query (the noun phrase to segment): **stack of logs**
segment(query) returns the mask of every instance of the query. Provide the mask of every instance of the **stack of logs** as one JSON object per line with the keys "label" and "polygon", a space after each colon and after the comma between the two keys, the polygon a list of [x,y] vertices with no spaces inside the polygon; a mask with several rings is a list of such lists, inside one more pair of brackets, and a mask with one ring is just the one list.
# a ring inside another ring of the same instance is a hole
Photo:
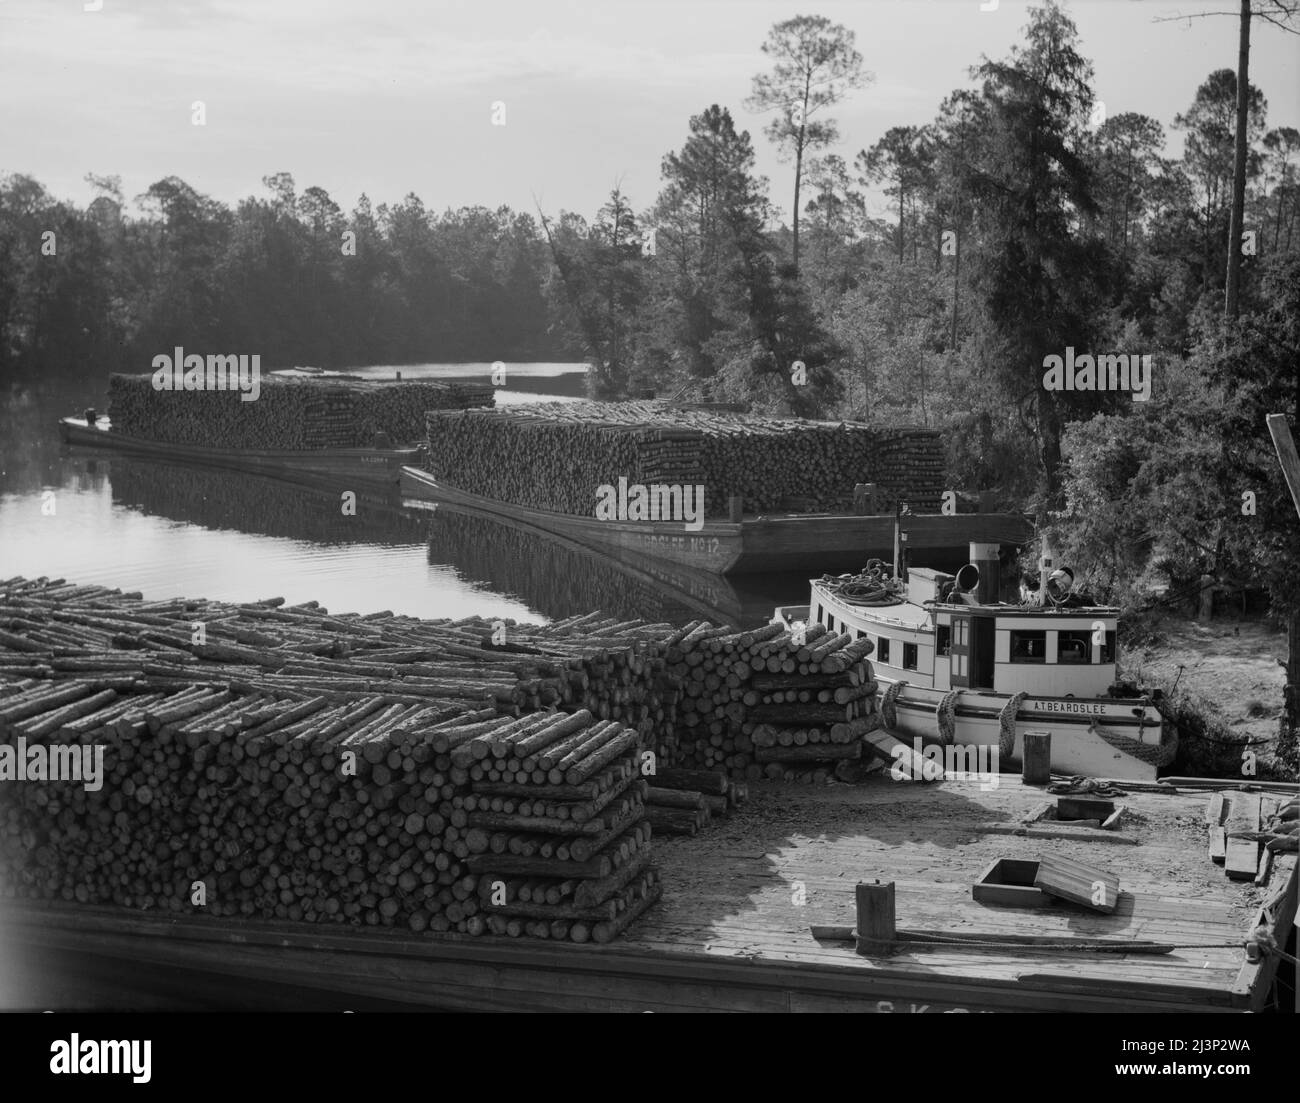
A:
{"label": "stack of logs", "polygon": [[855,483],[875,482],[883,491],[906,499],[915,512],[937,511],[943,487],[944,444],[937,430],[878,430],[862,424],[767,418],[708,410],[684,410],[653,402],[521,404],[497,410],[431,411],[427,417],[428,467],[434,474],[458,488],[498,500],[582,516],[594,514],[599,486],[619,484],[704,486],[706,515],[725,516],[730,496],[741,496],[748,511],[778,510],[787,499],[801,499],[826,508],[850,503]]}
{"label": "stack of logs", "polygon": [[646,818],[656,834],[694,835],[714,819],[727,816],[733,808],[744,801],[749,793],[747,783],[730,779],[722,772],[684,769],[665,769],[656,773],[646,794]]}
{"label": "stack of logs", "polygon": [[743,698],[752,727],[748,733],[765,776],[774,780],[825,780],[836,762],[860,759],[864,752],[863,736],[880,726],[875,704],[876,683],[868,657],[875,646],[865,638],[854,641],[849,634],[838,634],[815,622],[789,638],[779,637],[768,644],[766,659],[761,652],[750,662],[755,671]]}
{"label": "stack of logs", "polygon": [[832,633],[818,623],[792,633],[777,625],[736,633],[699,621],[685,626],[683,638],[668,640],[668,672],[680,681],[679,730],[675,739],[663,741],[667,762],[700,769],[723,767],[734,777],[752,779],[762,776],[780,780],[825,780],[832,768],[825,764],[862,756],[862,736],[880,724],[873,705],[876,686],[867,656],[874,650],[870,641]]}
{"label": "stack of logs", "polygon": [[[0,581],[0,889],[5,894],[189,911],[199,882],[205,908],[218,914],[602,941],[617,934],[658,897],[657,878],[647,863],[650,828],[692,831],[744,796],[744,781],[764,773],[767,730],[785,730],[795,709],[803,720],[783,752],[812,742],[843,758],[844,736],[873,723],[868,646],[811,629],[801,642],[776,625],[743,633],[697,621],[679,628],[585,615],[542,626],[476,619],[428,621],[386,613],[330,615],[316,603],[164,601],[56,580]],[[38,785],[3,784],[22,776],[41,781],[42,748],[62,756],[65,780]],[[804,677],[792,701],[762,679]],[[102,754],[103,774],[89,787],[94,751]],[[703,776],[672,779],[675,766],[703,769]],[[814,739],[806,726],[825,712],[825,722]]]}
{"label": "stack of logs", "polygon": [[150,375],[113,374],[109,384],[110,417],[114,431],[149,440],[211,448],[297,450],[372,446],[377,431],[383,431],[395,445],[414,443],[424,436],[424,417],[427,410],[458,410],[493,404],[495,392],[480,385],[437,381],[378,381],[336,377],[261,375],[257,400],[244,402],[238,390],[156,390]]}
{"label": "stack of logs", "polygon": [[448,736],[453,763],[469,771],[471,793],[453,799],[452,824],[464,830],[465,865],[476,878],[478,912],[468,923],[470,933],[527,934],[533,937],[608,942],[659,898],[658,872],[650,867],[650,828],[644,821],[646,788],[641,736],[615,721],[598,721],[585,709],[572,714],[544,713],[509,722],[467,726]]}

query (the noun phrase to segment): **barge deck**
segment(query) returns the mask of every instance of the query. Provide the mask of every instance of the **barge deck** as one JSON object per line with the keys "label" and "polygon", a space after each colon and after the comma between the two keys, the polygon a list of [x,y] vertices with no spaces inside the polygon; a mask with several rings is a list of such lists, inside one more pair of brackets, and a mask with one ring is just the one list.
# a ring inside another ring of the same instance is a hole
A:
{"label": "barge deck", "polygon": [[[153,965],[414,1007],[484,1011],[808,1011],[929,1012],[980,1011],[1209,1012],[1266,1010],[1279,958],[1246,959],[1246,934],[1263,921],[1285,946],[1296,911],[1296,854],[1278,852],[1264,884],[1230,882],[1207,855],[1206,792],[1129,792],[1123,833],[1137,841],[1127,845],[1007,835],[986,828],[1013,826],[1044,800],[1044,791],[1004,776],[995,790],[976,780],[902,785],[879,775],[858,786],[800,787],[754,785],[750,803],[696,837],[655,838],[654,851],[665,888],[663,899],[618,940],[602,946],[487,937],[414,935],[394,929],[176,917],[120,909],[5,901],[0,914],[6,944],[113,959],[129,968]],[[894,952],[860,957],[849,943],[816,941],[812,925],[853,925],[855,882],[894,881],[899,932],[922,929],[1008,941],[1024,935],[1154,941],[1174,948],[1161,955],[959,945],[925,948],[895,944]],[[1033,908],[989,906],[972,899],[972,882],[997,857],[1036,859],[1049,854],[1101,866],[1117,874],[1123,895],[1111,915],[1060,902]]]}

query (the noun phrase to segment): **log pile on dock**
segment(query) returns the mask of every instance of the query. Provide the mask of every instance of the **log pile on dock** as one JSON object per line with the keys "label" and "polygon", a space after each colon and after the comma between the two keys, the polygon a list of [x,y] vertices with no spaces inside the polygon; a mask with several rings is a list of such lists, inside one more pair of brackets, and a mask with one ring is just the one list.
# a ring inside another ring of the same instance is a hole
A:
{"label": "log pile on dock", "polygon": [[875,646],[869,641],[834,632],[815,622],[791,636],[773,641],[768,658],[757,656],[751,665],[756,667],[744,699],[752,726],[749,735],[765,777],[775,780],[825,780],[837,762],[860,759],[864,751],[863,736],[879,727],[874,673],[868,658]]}
{"label": "log pile on dock", "polygon": [[659,771],[646,791],[646,817],[655,834],[694,835],[716,818],[724,818],[748,796],[748,783],[732,779],[722,772],[676,768]]}
{"label": "log pile on dock", "polygon": [[431,410],[457,410],[492,405],[495,391],[485,385],[427,380],[398,382],[338,378],[261,376],[257,400],[244,402],[237,390],[156,390],[150,375],[113,374],[109,385],[110,417],[114,430],[136,438],[209,448],[284,450],[371,447],[377,432],[384,431],[395,446],[416,443],[423,437],[425,412]]}
{"label": "log pile on dock", "polygon": [[[414,930],[608,941],[652,904],[661,890],[648,856],[651,829],[690,834],[744,798],[745,782],[767,771],[761,732],[785,722],[773,708],[836,709],[830,756],[844,757],[842,736],[871,721],[872,685],[864,647],[828,634],[798,643],[778,626],[743,632],[696,621],[681,627],[585,615],[542,626],[473,618],[433,621],[384,613],[332,615],[315,603],[287,607],[281,598],[239,605],[194,598],[146,602],[140,595],[46,579],[0,581],[0,891],[6,894],[191,912],[197,884],[211,914],[407,926]],[[103,773],[93,787],[74,777],[39,785],[13,785],[24,751],[71,763],[102,752]],[[826,701],[780,701],[761,679],[795,676]]]}
{"label": "log pile on dock", "polygon": [[459,489],[506,502],[581,516],[593,516],[598,486],[616,486],[625,477],[629,485],[704,485],[707,516],[726,516],[729,496],[742,496],[747,511],[776,511],[787,498],[807,499],[823,509],[849,509],[857,482],[875,482],[883,492],[906,499],[915,513],[937,511],[943,488],[944,456],[942,439],[935,429],[878,430],[859,423],[830,423],[682,409],[645,401],[618,403],[556,403],[514,406],[495,410],[431,411],[427,418],[428,470]]}
{"label": "log pile on dock", "polygon": [[641,735],[615,721],[598,721],[585,709],[572,714],[542,713],[504,724],[470,725],[449,736],[453,762],[469,770],[471,794],[453,799],[452,824],[464,828],[465,865],[476,877],[480,913],[468,924],[469,933],[526,934],[542,938],[608,942],[655,901],[659,895],[658,874],[650,865],[650,830],[644,822],[646,783],[642,778]]}
{"label": "log pile on dock", "polygon": [[813,624],[796,634],[774,625],[739,633],[713,628],[703,621],[688,625],[683,639],[670,641],[667,653],[668,671],[681,682],[679,738],[665,742],[676,754],[666,755],[668,761],[692,768],[724,768],[733,776],[752,779],[762,776],[785,781],[820,781],[829,776],[832,762],[861,757],[862,736],[879,725],[875,704],[876,685],[868,658],[873,646],[869,641],[829,632],[823,625]]}

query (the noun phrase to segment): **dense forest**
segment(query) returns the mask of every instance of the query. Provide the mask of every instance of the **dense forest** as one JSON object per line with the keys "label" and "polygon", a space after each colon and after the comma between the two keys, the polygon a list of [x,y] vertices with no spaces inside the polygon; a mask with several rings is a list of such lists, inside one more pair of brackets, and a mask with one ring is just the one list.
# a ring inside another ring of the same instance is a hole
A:
{"label": "dense forest", "polygon": [[[685,123],[682,144],[662,157],[660,193],[643,206],[616,187],[598,212],[432,211],[413,193],[394,206],[363,198],[346,214],[325,191],[278,172],[233,210],[170,176],[128,203],[116,178],[89,177],[100,195],[83,210],[57,199],[27,175],[0,180],[0,376],[142,367],[161,348],[259,351],[266,365],[585,358],[595,396],[699,392],[769,411],[948,427],[952,486],[1036,513],[1100,597],[1138,607],[1155,590],[1191,600],[1204,588],[1267,590],[1273,613],[1291,625],[1290,719],[1300,710],[1300,530],[1263,422],[1278,412],[1295,424],[1300,381],[1300,130],[1271,116],[1266,91],[1239,79],[1237,20],[1220,19],[1225,67],[1189,81],[1186,109],[1163,121],[1095,101],[1093,70],[1068,14],[1052,1],[1032,10],[1021,40],[1004,58],[973,60],[970,86],[952,91],[925,125],[896,125],[881,135],[841,135],[835,107],[872,84],[851,31],[815,15],[775,24],[757,55],[748,109],[769,118],[762,137],[781,152],[790,174],[774,184],[755,174],[755,141],[724,105],[706,104]],[[1151,358],[1149,401],[1122,391],[1045,389],[1045,357],[1067,353]],[[1256,0],[1255,34],[1291,34],[1293,5]],[[887,217],[871,217],[868,196],[887,198]]]}

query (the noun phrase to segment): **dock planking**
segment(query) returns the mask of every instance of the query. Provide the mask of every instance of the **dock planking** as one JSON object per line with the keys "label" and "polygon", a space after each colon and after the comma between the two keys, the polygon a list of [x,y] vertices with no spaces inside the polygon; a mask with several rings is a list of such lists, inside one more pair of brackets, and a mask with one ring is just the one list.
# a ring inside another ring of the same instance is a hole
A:
{"label": "dock planking", "polygon": [[1261,796],[1257,793],[1237,792],[1231,793],[1231,805],[1224,824],[1226,838],[1225,859],[1225,873],[1232,880],[1253,880],[1257,872],[1260,848],[1260,843],[1256,840],[1231,837],[1236,832],[1259,832],[1261,820]]}
{"label": "dock planking", "polygon": [[[1247,965],[1242,943],[1256,916],[1244,886],[1227,880],[1199,847],[1189,850],[1177,823],[1204,817],[1205,794],[1131,794],[1139,845],[1117,849],[1077,841],[989,835],[980,828],[993,819],[1014,824],[1041,801],[1041,791],[1008,777],[987,793],[976,782],[894,783],[880,776],[858,786],[800,787],[753,785],[750,803],[698,836],[654,840],[665,898],[615,942],[602,946],[412,934],[394,929],[170,918],[101,908],[19,905],[9,910],[9,937],[100,952],[111,957],[285,982],[421,1006],[484,1010],[788,1010],[1221,1011],[1262,1008],[1272,976],[1269,961]],[[971,885],[995,857],[1040,861],[1054,855],[1115,870],[1126,890],[1110,915],[1061,901],[1037,910],[986,906],[971,899]],[[855,923],[855,884],[878,879],[895,885],[898,930],[949,931],[953,945],[898,946],[888,955],[859,955],[851,945],[818,944],[809,927]],[[1169,953],[1152,955],[970,946],[969,942],[1042,938],[1136,940],[1170,945]],[[1278,853],[1270,890],[1295,904],[1296,856]]]}

